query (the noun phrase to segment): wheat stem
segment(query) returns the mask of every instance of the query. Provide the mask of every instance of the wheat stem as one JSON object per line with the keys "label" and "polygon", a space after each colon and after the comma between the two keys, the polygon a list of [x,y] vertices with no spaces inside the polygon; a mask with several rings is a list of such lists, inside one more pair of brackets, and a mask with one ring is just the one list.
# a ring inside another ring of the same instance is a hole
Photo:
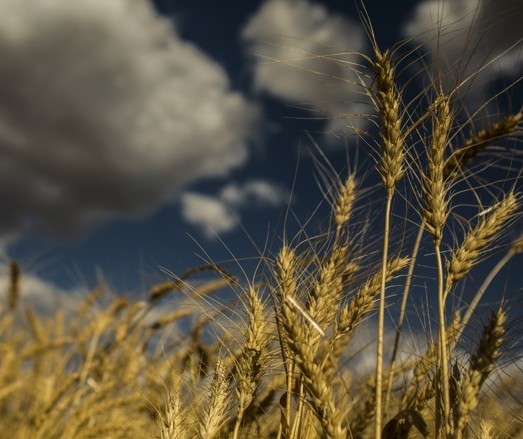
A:
{"label": "wheat stem", "polygon": [[441,379],[438,383],[438,388],[437,403],[442,397],[442,408],[441,412],[438,411],[437,416],[443,416],[439,423],[436,427],[437,431],[443,433],[443,431],[448,432],[450,419],[450,406],[449,379],[447,345],[446,331],[445,310],[444,276],[440,245],[440,241],[434,243],[437,264],[438,276],[438,301],[439,347],[439,366],[441,375]]}
{"label": "wheat stem", "polygon": [[448,216],[448,202],[446,198],[447,189],[444,174],[445,152],[453,116],[450,107],[450,101],[448,96],[440,94],[433,103],[433,123],[431,144],[428,153],[428,173],[424,177],[424,188],[426,203],[424,211],[424,218],[427,230],[431,234],[436,258],[438,277],[438,288],[437,295],[438,299],[439,351],[439,368],[440,378],[437,382],[437,396],[436,427],[437,433],[443,437],[447,430],[450,417],[450,400],[448,384],[449,383],[445,316],[445,300],[443,264],[441,254],[441,243],[444,229]]}
{"label": "wheat stem", "polygon": [[400,308],[400,312],[397,324],[392,354],[390,364],[390,370],[388,378],[385,401],[385,413],[388,409],[393,381],[395,373],[395,363],[399,347],[399,342],[406,313],[407,303],[408,298],[413,275],[420,246],[424,231],[424,223],[422,223],[418,229],[418,232],[414,243],[406,279],[402,296],[402,300]]}
{"label": "wheat stem", "polygon": [[392,62],[390,52],[382,53],[376,46],[374,52],[375,59],[373,64],[376,80],[375,104],[381,121],[381,154],[379,168],[383,185],[387,193],[385,216],[380,295],[379,300],[378,328],[376,362],[376,389],[375,398],[376,402],[375,435],[376,439],[381,437],[383,415],[382,410],[383,350],[385,302],[385,286],[386,282],[391,208],[392,200],[396,186],[404,174],[404,136],[402,132],[401,95],[395,84],[395,69]]}
{"label": "wheat stem", "polygon": [[376,411],[375,434],[377,439],[381,438],[383,411],[382,407],[383,379],[383,351],[384,329],[385,301],[385,292],[387,273],[388,250],[390,229],[390,218],[393,190],[389,190],[387,194],[385,214],[384,236],[382,262],[381,281],[379,301],[378,324],[377,349],[376,360],[376,393],[375,391]]}
{"label": "wheat stem", "polygon": [[486,290],[489,286],[493,280],[501,270],[509,261],[512,257],[513,253],[509,250],[497,263],[491,270],[469,304],[467,304],[466,312],[460,322],[460,330],[456,342],[459,340],[464,329],[467,325],[482,297]]}

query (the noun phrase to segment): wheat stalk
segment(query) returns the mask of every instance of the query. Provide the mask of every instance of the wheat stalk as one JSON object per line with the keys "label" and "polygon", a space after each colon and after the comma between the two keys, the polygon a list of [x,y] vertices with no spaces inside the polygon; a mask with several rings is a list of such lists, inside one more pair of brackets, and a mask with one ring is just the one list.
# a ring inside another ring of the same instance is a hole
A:
{"label": "wheat stalk", "polygon": [[165,407],[165,416],[161,413],[161,422],[159,423],[160,439],[185,439],[187,431],[184,418],[184,414],[181,405],[181,399],[180,395],[181,381],[180,377],[175,377],[173,385],[168,395]]}
{"label": "wheat stalk", "polygon": [[219,434],[221,428],[224,424],[227,416],[229,396],[229,379],[224,360],[220,358],[216,364],[213,380],[210,389],[209,400],[204,410],[203,417],[199,423],[198,434],[201,439],[211,439],[215,437]]}
{"label": "wheat stalk", "polygon": [[470,359],[470,364],[467,372],[464,377],[461,387],[461,395],[457,402],[455,410],[455,425],[453,434],[453,438],[460,439],[464,437],[470,414],[479,404],[478,396],[483,384],[493,369],[496,362],[500,356],[500,347],[503,341],[505,332],[504,326],[506,319],[506,315],[502,305],[495,314],[494,312],[488,325],[484,327],[480,341],[475,352]]}
{"label": "wheat stalk", "polygon": [[447,160],[443,172],[445,180],[454,178],[466,167],[468,163],[490,144],[494,140],[506,136],[515,132],[523,116],[522,112],[505,116],[501,122],[496,122],[487,128],[480,131],[465,141],[463,145],[456,150]]}
{"label": "wheat stalk", "polygon": [[381,123],[380,135],[381,139],[380,162],[378,167],[382,180],[383,184],[387,191],[393,190],[405,172],[404,165],[404,140],[402,130],[401,97],[395,83],[395,69],[392,62],[390,51],[381,52],[378,48],[375,48],[373,66],[375,75],[376,89],[374,96],[374,101]]}
{"label": "wheat stalk", "polygon": [[447,292],[453,284],[459,281],[468,274],[472,267],[477,263],[482,251],[493,239],[506,223],[517,208],[519,203],[519,196],[513,192],[509,192],[501,201],[495,203],[487,212],[474,228],[469,231],[460,247],[452,253],[448,267],[447,286]]}
{"label": "wheat stalk", "polygon": [[244,339],[242,343],[242,350],[236,365],[236,373],[237,379],[236,386],[236,390],[238,397],[238,412],[234,427],[233,438],[238,438],[243,418],[246,411],[250,406],[255,396],[258,391],[266,368],[268,344],[270,340],[270,336],[268,332],[268,325],[265,307],[262,301],[258,296],[257,291],[251,286],[247,291],[248,306],[247,310],[248,316]]}
{"label": "wheat stalk", "polygon": [[376,364],[376,390],[375,395],[376,407],[375,438],[379,439],[381,434],[383,413],[382,405],[383,353],[385,302],[386,266],[388,258],[388,251],[390,227],[390,219],[392,200],[395,188],[404,173],[404,140],[402,130],[401,96],[395,84],[395,71],[389,51],[382,52],[374,44],[374,60],[373,64],[376,84],[374,100],[381,123],[380,135],[381,141],[380,160],[378,168],[382,178],[382,182],[387,192],[384,226],[384,232],[381,279],[378,318]]}
{"label": "wheat stalk", "polygon": [[[368,279],[358,290],[347,306],[343,307],[339,313],[331,338],[331,357],[335,358],[339,358],[345,345],[347,344],[351,335],[354,330],[365,318],[375,305],[375,299],[380,291],[382,275],[380,271]],[[397,257],[390,260],[386,265],[386,282],[392,281],[395,274],[403,269],[409,262],[409,258]]]}
{"label": "wheat stalk", "polygon": [[342,230],[350,221],[357,195],[356,186],[356,180],[355,176],[351,174],[347,178],[344,183],[340,185],[333,209],[334,222],[336,229],[336,236],[339,237]]}
{"label": "wheat stalk", "polygon": [[433,117],[433,123],[432,136],[428,153],[428,172],[423,177],[423,185],[425,197],[425,206],[423,210],[425,226],[427,230],[432,237],[436,260],[438,276],[438,298],[439,354],[438,359],[441,379],[437,386],[438,392],[436,429],[440,435],[449,428],[447,423],[450,413],[450,399],[448,385],[449,380],[446,335],[444,278],[442,258],[440,249],[443,234],[443,230],[448,218],[448,207],[446,182],[443,172],[445,161],[445,152],[448,142],[449,134],[453,118],[450,106],[450,100],[447,95],[439,94],[432,105]]}
{"label": "wheat stalk", "polygon": [[[296,307],[296,261],[294,252],[285,245],[279,252],[276,264],[280,305],[279,310],[279,321],[282,327],[286,346],[291,354],[294,363],[299,368],[306,389],[310,396],[310,403],[313,410],[326,438],[346,438],[347,430],[342,424],[341,412],[336,406],[333,392],[322,365],[315,364],[315,352],[312,346],[308,343],[307,330],[303,322],[303,315],[300,311],[301,306]],[[287,407],[287,422],[290,418],[288,416],[291,407]],[[290,400],[287,400],[286,406],[290,405]]]}

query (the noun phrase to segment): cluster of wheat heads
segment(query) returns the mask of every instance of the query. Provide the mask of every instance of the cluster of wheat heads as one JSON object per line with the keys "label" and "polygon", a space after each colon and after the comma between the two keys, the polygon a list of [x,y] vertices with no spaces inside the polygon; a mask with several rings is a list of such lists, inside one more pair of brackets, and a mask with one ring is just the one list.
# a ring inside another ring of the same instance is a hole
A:
{"label": "cluster of wheat heads", "polygon": [[[189,283],[197,269],[153,288],[147,301],[132,302],[117,297],[100,306],[102,288],[95,290],[67,316],[62,309],[50,317],[39,316],[19,295],[24,278],[15,262],[11,266],[6,305],[0,314],[0,437],[41,438],[248,438],[372,438],[379,424],[382,438],[441,437],[523,438],[521,403],[498,391],[504,383],[517,393],[522,379],[487,385],[503,352],[507,334],[507,308],[503,303],[495,308],[471,343],[460,342],[475,306],[488,285],[479,287],[471,304],[450,309],[444,307],[459,284],[473,273],[473,266],[500,237],[500,231],[516,224],[519,195],[511,190],[469,224],[465,233],[446,255],[433,251],[438,281],[427,284],[439,303],[433,314],[428,307],[427,317],[444,328],[422,350],[405,360],[383,361],[378,375],[360,376],[352,368],[351,347],[358,339],[357,331],[376,311],[385,286],[385,299],[390,301],[392,292],[403,289],[416,275],[416,254],[419,243],[396,245],[382,265],[367,246],[354,245],[363,224],[356,208],[364,191],[354,174],[332,184],[332,220],[328,230],[314,238],[285,241],[270,263],[270,276],[262,281],[241,282],[216,265],[201,267],[218,273],[219,278],[203,283]],[[443,192],[452,173],[445,171],[460,147],[447,154],[429,151],[420,191],[428,200],[419,206],[419,227],[436,249],[452,208],[445,198],[440,203],[437,186],[430,187],[430,180],[444,179]],[[430,149],[440,148],[449,129],[438,126],[450,100],[439,98],[430,108],[433,128],[427,144]],[[201,313],[195,307],[158,313],[158,305],[173,292],[185,291],[202,300]],[[229,286],[237,295],[232,303],[204,307],[213,290]],[[523,251],[521,237],[506,245],[505,263]],[[196,313],[198,317],[182,334],[173,324]],[[377,396],[382,393],[382,425],[378,422]],[[203,336],[210,322],[215,327],[214,336]],[[437,216],[442,203],[445,213]],[[506,130],[513,135],[516,125]],[[496,264],[496,274],[503,268]],[[410,167],[404,163],[405,175]]]}
{"label": "cluster of wheat heads", "polygon": [[[509,373],[519,360],[506,352],[511,328],[508,302],[493,305],[491,313],[478,313],[478,306],[495,277],[503,276],[503,268],[523,252],[523,237],[516,234],[520,221],[519,162],[510,147],[506,152],[497,146],[512,142],[520,133],[521,113],[493,115],[491,123],[465,137],[466,128],[475,126],[473,116],[463,122],[457,88],[447,92],[437,84],[406,104],[405,88],[399,84],[395,51],[382,51],[373,43],[373,54],[365,57],[370,67],[361,82],[375,109],[376,134],[366,134],[366,140],[375,147],[378,174],[385,192],[384,225],[377,228],[364,221],[358,206],[372,207],[366,200],[367,191],[357,171],[330,182],[331,219],[326,229],[312,237],[303,232],[294,239],[285,239],[272,258],[262,257],[269,271],[262,279],[240,281],[215,264],[201,268],[219,274],[217,279],[203,283],[190,281],[199,268],[152,288],[148,300],[135,302],[119,297],[103,301],[99,287],[73,310],[58,310],[54,316],[41,316],[19,295],[23,277],[16,262],[11,265],[6,304],[0,311],[0,437],[39,438],[270,438],[285,439],[382,437],[386,439],[416,437],[453,438],[523,438],[522,379]],[[422,318],[436,329],[417,352],[401,356],[402,340],[415,338],[413,333],[404,329],[407,314],[420,300],[410,290],[420,290],[428,299]],[[364,325],[374,328],[373,370],[365,376],[357,371],[353,356]],[[172,291],[188,293],[203,306],[161,311],[159,305],[170,299]],[[485,181],[481,168],[504,160],[504,174],[512,180],[505,184]],[[491,194],[490,206],[469,205],[456,214],[462,192]],[[393,302],[400,306],[394,317],[392,352],[385,349],[386,311]],[[235,301],[221,305],[208,299],[210,293],[226,287],[234,293]],[[475,268],[493,262],[489,274]],[[373,239],[361,238],[362,229],[370,230]],[[462,292],[473,285],[470,299]],[[507,376],[493,373],[497,370],[507,370]],[[189,325],[175,326],[193,317]]]}
{"label": "cluster of wheat heads", "polygon": [[[523,427],[517,397],[512,405],[502,397],[507,409],[504,417],[494,416],[497,397],[493,397],[492,373],[498,365],[507,337],[507,302],[494,305],[492,315],[480,331],[468,335],[470,323],[486,290],[507,263],[521,253],[521,237],[514,237],[520,222],[520,164],[513,149],[508,149],[503,183],[486,181],[481,167],[495,166],[503,159],[503,150],[495,147],[506,140],[513,142],[520,134],[521,112],[494,115],[490,124],[464,137],[465,130],[476,122],[459,99],[460,85],[446,92],[439,80],[406,103],[404,86],[399,85],[394,51],[382,51],[374,41],[372,56],[362,55],[370,67],[367,73],[360,72],[362,86],[375,109],[377,134],[365,133],[368,144],[375,145],[377,168],[385,193],[384,224],[379,234],[377,253],[356,244],[364,226],[355,216],[356,205],[365,201],[366,190],[354,171],[343,180],[334,178],[328,191],[332,202],[330,226],[316,237],[285,239],[269,264],[270,280],[237,287],[247,317],[224,337],[237,343],[225,346],[216,366],[204,411],[189,418],[201,437],[354,438],[372,437],[397,438],[417,437],[458,438],[473,435],[484,437],[522,437]],[[398,359],[400,340],[405,337],[403,327],[413,281],[431,300],[424,317],[437,329],[423,350],[405,362]],[[357,339],[357,329],[377,311],[375,365],[374,372],[362,379],[351,368],[350,349]],[[385,312],[397,290],[402,291],[391,360],[385,357]],[[476,266],[483,263],[494,250],[507,250],[483,281]],[[395,216],[407,224],[400,243],[390,237]],[[431,267],[418,265],[420,247],[430,252],[433,281],[424,279]],[[469,196],[464,215],[456,204],[465,191]],[[477,285],[470,301],[462,294],[464,285]],[[402,213],[395,215],[393,202],[398,194],[403,202]],[[175,435],[165,437],[184,437],[190,424],[184,424]],[[181,393],[177,390],[175,407],[183,407]],[[487,193],[490,197],[490,206],[478,201]],[[475,215],[470,199],[478,199]],[[482,404],[489,407],[489,412],[480,412]],[[489,108],[487,102],[476,114]],[[409,225],[417,224],[412,234]]]}

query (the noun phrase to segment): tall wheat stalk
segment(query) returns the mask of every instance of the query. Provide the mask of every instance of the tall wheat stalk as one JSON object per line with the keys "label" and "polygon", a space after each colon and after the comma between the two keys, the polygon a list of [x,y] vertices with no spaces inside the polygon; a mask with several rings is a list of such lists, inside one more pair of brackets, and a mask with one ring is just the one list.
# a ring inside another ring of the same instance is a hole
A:
{"label": "tall wheat stalk", "polygon": [[450,107],[449,97],[440,94],[433,103],[433,123],[432,136],[428,153],[428,171],[423,180],[425,197],[424,220],[428,231],[432,237],[436,261],[438,284],[437,290],[438,304],[439,350],[438,362],[440,377],[437,383],[437,398],[436,427],[438,434],[442,437],[449,432],[450,407],[448,359],[446,335],[445,300],[444,287],[445,283],[441,250],[441,245],[444,227],[448,217],[448,204],[446,192],[446,181],[444,177],[445,153],[453,118]]}
{"label": "tall wheat stalk", "polygon": [[374,69],[376,77],[376,88],[374,100],[381,122],[381,148],[379,170],[386,193],[386,200],[383,239],[381,283],[380,289],[378,323],[376,365],[376,390],[375,394],[376,410],[375,435],[376,439],[381,438],[383,412],[382,401],[384,322],[386,299],[385,291],[387,271],[386,266],[388,259],[388,253],[390,229],[390,219],[392,202],[396,185],[404,174],[404,140],[402,132],[402,118],[401,97],[395,83],[395,73],[389,51],[382,53],[375,44],[374,49]]}

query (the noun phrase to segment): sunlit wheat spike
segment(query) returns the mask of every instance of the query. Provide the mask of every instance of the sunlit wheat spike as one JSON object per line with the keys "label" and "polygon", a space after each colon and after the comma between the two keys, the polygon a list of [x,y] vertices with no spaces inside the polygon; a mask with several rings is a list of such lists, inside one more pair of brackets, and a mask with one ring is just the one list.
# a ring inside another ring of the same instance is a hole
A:
{"label": "sunlit wheat spike", "polygon": [[279,296],[278,323],[281,327],[279,331],[283,334],[284,348],[289,354],[301,373],[306,391],[310,397],[310,405],[317,420],[322,429],[323,437],[334,439],[347,437],[347,431],[343,423],[342,412],[337,406],[333,389],[323,366],[317,362],[315,349],[310,342],[310,327],[304,323],[309,322],[308,313],[297,300],[297,290],[296,255],[289,247],[285,246],[279,252],[275,265]]}
{"label": "sunlit wheat spike", "polygon": [[321,426],[323,434],[322,437],[333,439],[343,439],[347,437],[347,429],[343,425],[342,409],[338,408],[335,399],[335,395],[332,386],[324,369],[316,360],[314,351],[307,341],[306,332],[301,324],[297,314],[296,308],[290,305],[288,301],[284,301],[282,305],[282,324],[287,335],[287,343],[292,353],[298,367],[302,374],[306,390],[310,397],[309,402],[318,422]]}
{"label": "sunlit wheat spike", "polygon": [[462,279],[471,269],[477,262],[483,249],[487,246],[510,218],[517,208],[519,203],[519,196],[511,192],[500,201],[494,204],[489,212],[480,220],[476,226],[469,231],[460,247],[453,253],[448,266],[448,276],[447,281],[450,283],[455,283]]}
{"label": "sunlit wheat spike", "polygon": [[349,223],[356,197],[356,181],[354,175],[349,175],[344,184],[340,186],[334,206],[333,210],[334,212],[334,221],[338,232],[341,229]]}
{"label": "sunlit wheat spike", "polygon": [[491,142],[495,140],[511,134],[515,132],[523,116],[522,112],[508,115],[500,122],[496,122],[489,127],[480,131],[466,140],[464,144],[454,151],[452,155],[447,160],[443,172],[445,180],[454,178],[458,173],[466,167],[469,162],[488,146]]}
{"label": "sunlit wheat spike", "polygon": [[266,371],[268,350],[268,345],[271,339],[265,306],[254,287],[250,286],[247,290],[247,323],[244,329],[245,334],[241,349],[241,353],[236,365],[237,380],[236,387],[239,405],[238,410],[238,417],[235,428],[235,437],[237,437],[243,415],[253,400],[258,390],[262,379]]}
{"label": "sunlit wheat spike", "polygon": [[[375,299],[380,290],[381,284],[381,270],[366,281],[362,287],[357,292],[348,305],[342,309],[338,317],[333,336],[333,342],[347,334],[351,333],[373,307],[375,303]],[[386,267],[386,282],[390,282],[396,273],[408,265],[409,258],[401,257],[397,257],[390,260]]]}
{"label": "sunlit wheat spike", "polygon": [[494,439],[493,426],[493,424],[487,420],[483,418],[480,422],[479,433],[478,437],[480,438],[478,439]]}
{"label": "sunlit wheat spike", "polygon": [[316,277],[314,280],[310,297],[307,306],[311,317],[323,330],[326,325],[331,325],[338,307],[343,287],[343,273],[349,264],[346,260],[348,245],[341,245],[332,249],[326,260],[320,266]]}
{"label": "sunlit wheat spike", "polygon": [[228,372],[224,361],[220,359],[216,365],[213,379],[210,390],[209,400],[204,410],[203,417],[199,424],[199,437],[203,439],[214,438],[218,436],[221,428],[225,423],[228,410],[229,396],[229,381]]}
{"label": "sunlit wheat spike", "polygon": [[448,217],[448,203],[446,193],[446,180],[444,176],[445,156],[445,152],[452,120],[452,115],[450,107],[450,102],[448,97],[442,95],[437,97],[433,105],[433,123],[432,136],[428,153],[428,171],[423,177],[423,184],[425,196],[425,205],[423,210],[426,228],[433,238],[435,242],[440,242],[442,238],[443,229]]}
{"label": "sunlit wheat spike", "polygon": [[381,122],[381,145],[379,171],[384,185],[387,190],[392,190],[403,175],[405,171],[404,166],[405,146],[402,132],[401,97],[400,93],[395,83],[395,71],[389,51],[382,52],[376,49],[374,55],[373,67],[375,73],[376,89],[374,95],[374,99]]}
{"label": "sunlit wheat spike", "polygon": [[181,381],[180,377],[175,377],[172,387],[168,394],[167,400],[165,406],[165,413],[161,415],[161,419],[159,423],[160,439],[185,439],[187,436],[187,428],[185,424],[185,417],[181,405],[181,397],[180,393],[181,385]]}
{"label": "sunlit wheat spike", "polygon": [[296,266],[297,264],[295,252],[289,246],[283,246],[280,250],[276,262],[276,277],[279,285],[279,289],[283,295],[294,295],[296,291],[297,280],[296,277]]}
{"label": "sunlit wheat spike", "polygon": [[494,368],[494,366],[500,356],[500,347],[504,340],[505,330],[506,314],[502,305],[495,314],[494,312],[488,325],[484,326],[481,338],[476,350],[471,357],[468,370],[464,377],[461,388],[461,396],[458,401],[455,410],[455,415],[454,438],[459,439],[465,437],[465,432],[471,412],[476,409],[479,403],[479,394],[482,386],[485,381]]}

